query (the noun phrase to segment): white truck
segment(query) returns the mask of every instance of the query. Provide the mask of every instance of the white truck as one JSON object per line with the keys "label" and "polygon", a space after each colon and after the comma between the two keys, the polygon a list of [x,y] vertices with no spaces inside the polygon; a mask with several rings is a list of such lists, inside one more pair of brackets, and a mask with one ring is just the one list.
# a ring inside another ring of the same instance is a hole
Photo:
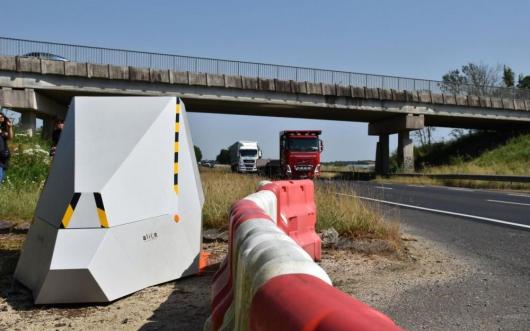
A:
{"label": "white truck", "polygon": [[231,168],[233,172],[257,172],[257,160],[261,158],[262,153],[258,144],[256,141],[238,141],[229,147],[230,160]]}

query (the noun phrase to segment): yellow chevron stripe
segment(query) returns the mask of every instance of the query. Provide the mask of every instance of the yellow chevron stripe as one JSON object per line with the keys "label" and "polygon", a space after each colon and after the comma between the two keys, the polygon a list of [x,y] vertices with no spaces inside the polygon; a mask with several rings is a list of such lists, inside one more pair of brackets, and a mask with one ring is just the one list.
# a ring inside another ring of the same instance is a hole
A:
{"label": "yellow chevron stripe", "polygon": [[176,122],[175,125],[175,132],[179,132],[180,126],[179,122]]}
{"label": "yellow chevron stripe", "polygon": [[177,141],[176,143],[175,141],[174,146],[175,153],[178,153],[179,151],[179,145]]}
{"label": "yellow chevron stripe", "polygon": [[71,205],[69,204],[66,210],[61,222],[64,228],[67,228],[69,224],[74,211]]}
{"label": "yellow chevron stripe", "polygon": [[100,225],[105,228],[108,228],[109,226],[108,220],[106,215],[105,211],[99,208],[97,208],[97,211],[100,222]]}
{"label": "yellow chevron stripe", "polygon": [[180,113],[180,104],[176,104],[176,113]]}
{"label": "yellow chevron stripe", "polygon": [[179,166],[178,168],[178,163],[174,163],[174,173],[177,174],[178,174]]}
{"label": "yellow chevron stripe", "polygon": [[178,184],[176,185],[174,185],[174,190],[177,194],[179,191],[179,189]]}

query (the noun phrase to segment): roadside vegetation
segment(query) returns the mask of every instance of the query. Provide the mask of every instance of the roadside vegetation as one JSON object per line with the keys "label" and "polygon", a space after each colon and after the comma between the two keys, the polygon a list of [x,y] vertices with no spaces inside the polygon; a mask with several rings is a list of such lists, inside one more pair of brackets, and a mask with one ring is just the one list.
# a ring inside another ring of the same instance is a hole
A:
{"label": "roadside vegetation", "polygon": [[49,142],[41,138],[39,133],[32,137],[22,134],[16,134],[14,139],[9,142],[10,149],[12,153],[10,164],[5,181],[0,187],[0,220],[9,220],[16,221],[31,220],[33,215],[40,192],[46,178],[51,160],[48,154],[50,146]]}
{"label": "roadside vegetation", "polygon": [[[467,134],[461,134],[449,141],[422,145],[415,149],[415,165],[418,173],[429,174],[462,174],[530,176],[530,134],[517,132],[506,132],[480,131]],[[530,184],[523,183],[492,181],[442,179],[434,179],[426,177],[393,177],[389,179],[381,178],[377,179],[382,182],[392,182],[423,185],[439,185],[478,188],[507,189],[530,190]],[[395,155],[391,161],[394,165],[394,172],[400,172],[396,165]]]}
{"label": "roadside vegetation", "polygon": [[[343,196],[336,194],[344,191],[328,184],[324,181],[315,181],[316,187],[317,219],[317,231],[322,231],[332,227],[342,236],[351,238],[378,239],[388,240],[395,245],[399,245],[399,223],[386,219],[375,209],[370,208],[357,198],[349,196]],[[201,168],[201,175],[205,198],[205,204],[203,210],[203,220],[205,228],[216,228],[226,230],[228,223],[228,215],[231,205],[236,201],[256,191],[257,184],[266,178],[258,176],[230,173],[228,168]]]}
{"label": "roadside vegetation", "polygon": [[[51,160],[48,154],[49,144],[38,136],[30,137],[23,135],[17,135],[10,145],[13,154],[6,182],[0,186],[0,220],[7,220],[16,222],[31,221],[39,195],[47,175]],[[350,237],[389,239],[397,243],[399,239],[399,226],[395,223],[386,222],[378,212],[369,208],[356,198],[336,195],[337,189],[328,185],[323,181],[316,181],[316,198],[318,214],[317,230],[321,231],[331,227],[335,228],[340,235]],[[242,175],[233,173],[226,167],[206,168],[201,166],[200,170],[205,197],[203,212],[204,228],[227,229],[229,209],[234,202],[256,191],[257,183],[265,178],[255,175]]]}

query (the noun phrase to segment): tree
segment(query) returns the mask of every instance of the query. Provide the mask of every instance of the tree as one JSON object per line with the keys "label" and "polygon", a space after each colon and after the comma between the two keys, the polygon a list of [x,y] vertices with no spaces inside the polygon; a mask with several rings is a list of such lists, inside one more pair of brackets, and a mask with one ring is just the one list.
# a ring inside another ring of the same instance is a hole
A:
{"label": "tree", "polygon": [[434,127],[425,127],[425,128],[418,130],[417,130],[413,132],[413,136],[415,136],[419,142],[421,146],[427,145],[431,145],[432,144],[433,132],[434,132],[436,128]]}
{"label": "tree", "polygon": [[464,75],[462,75],[458,69],[454,69],[456,70],[451,70],[441,77],[443,82],[440,86],[443,92],[449,93],[454,95],[458,95],[462,92],[461,90],[463,85],[466,84],[466,79]]}
{"label": "tree", "polygon": [[490,87],[499,85],[501,69],[499,65],[495,66],[492,66],[481,63],[469,63],[462,66],[461,71],[457,69],[451,70],[442,77],[443,82],[440,85],[441,90],[446,93],[475,95],[479,96],[487,94]]}
{"label": "tree", "polygon": [[514,85],[515,79],[515,75],[513,71],[510,67],[505,65],[503,69],[503,79],[502,77],[505,86],[508,87],[513,87]]}
{"label": "tree", "polygon": [[217,155],[216,159],[217,163],[222,164],[229,164],[230,162],[230,154],[228,149],[221,149],[219,155]]}
{"label": "tree", "polygon": [[201,149],[197,146],[194,145],[194,150],[196,158],[196,161],[199,162],[202,160],[202,153]]}
{"label": "tree", "polygon": [[525,76],[522,74],[520,75],[519,76],[518,83],[517,87],[520,88],[530,89],[530,75]]}

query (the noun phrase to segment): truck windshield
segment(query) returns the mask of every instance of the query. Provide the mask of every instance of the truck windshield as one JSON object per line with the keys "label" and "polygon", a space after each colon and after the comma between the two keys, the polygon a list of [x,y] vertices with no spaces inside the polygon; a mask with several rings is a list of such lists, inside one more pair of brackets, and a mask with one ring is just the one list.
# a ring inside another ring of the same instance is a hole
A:
{"label": "truck windshield", "polygon": [[306,152],[311,151],[318,151],[319,149],[319,140],[317,137],[311,138],[294,138],[292,137],[288,139],[288,149],[292,151]]}
{"label": "truck windshield", "polygon": [[245,157],[253,157],[257,156],[257,150],[251,149],[241,149],[240,152],[240,156]]}

